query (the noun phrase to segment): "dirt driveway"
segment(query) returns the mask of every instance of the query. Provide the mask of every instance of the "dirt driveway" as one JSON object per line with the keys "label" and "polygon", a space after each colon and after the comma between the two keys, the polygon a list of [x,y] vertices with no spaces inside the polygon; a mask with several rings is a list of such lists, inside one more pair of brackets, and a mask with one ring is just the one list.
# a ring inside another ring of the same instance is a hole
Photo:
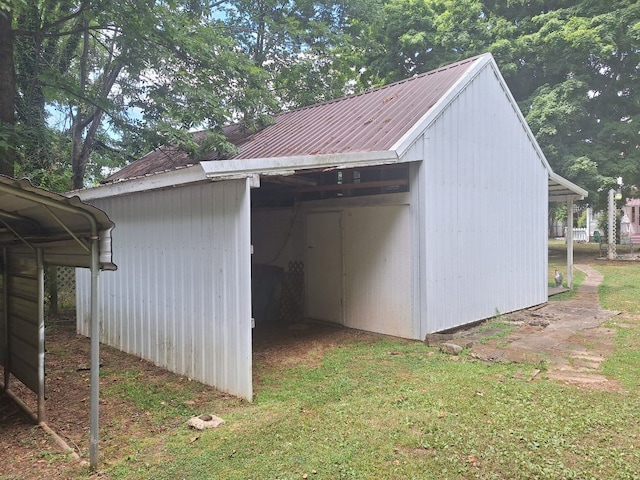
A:
{"label": "dirt driveway", "polygon": [[[517,327],[509,336],[491,340],[485,338],[492,333],[486,330],[479,334],[472,329],[463,333],[467,338],[475,340],[471,354],[486,361],[544,361],[547,377],[589,388],[619,389],[618,385],[597,373],[600,364],[614,348],[613,331],[599,326],[617,312],[602,311],[598,306],[597,287],[602,280],[598,273],[587,265],[576,265],[588,275],[573,301],[551,302],[541,307],[507,315]],[[49,329],[47,336],[48,346],[47,367],[48,397],[46,407],[50,426],[86,459],[88,450],[89,386],[87,366],[89,359],[89,339],[75,335],[73,322],[71,318],[65,324]],[[11,402],[0,394],[0,480],[86,477],[88,472],[67,457],[45,432],[35,425]],[[301,325],[296,328],[283,328],[263,337],[254,346],[254,364],[256,369],[269,368],[276,362],[284,365],[311,364],[321,361],[326,350],[374,335],[342,328]],[[101,424],[118,429],[118,434],[138,436],[149,433],[144,417],[133,411],[131,406],[111,398],[108,402],[101,400]],[[104,346],[100,351],[105,373],[116,366],[118,370],[143,368],[146,376],[165,382],[178,382],[183,379],[137,358]],[[212,395],[221,395],[207,386],[194,402],[203,402]],[[33,399],[29,400],[29,391],[20,391],[34,409]]]}

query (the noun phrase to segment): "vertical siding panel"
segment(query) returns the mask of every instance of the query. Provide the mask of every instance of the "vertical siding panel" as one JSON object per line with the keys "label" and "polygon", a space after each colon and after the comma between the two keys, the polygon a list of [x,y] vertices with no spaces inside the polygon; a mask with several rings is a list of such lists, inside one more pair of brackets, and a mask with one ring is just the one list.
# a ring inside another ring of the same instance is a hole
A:
{"label": "vertical siding panel", "polygon": [[[125,340],[125,330],[128,326],[128,302],[120,306],[116,305],[116,298],[123,298],[128,291],[128,287],[126,279],[116,285],[116,289],[111,294],[99,296],[101,300],[108,295],[109,301],[102,312],[101,319],[103,326],[103,330],[102,334],[108,343],[112,345],[121,345]],[[120,254],[120,264],[128,261],[129,256],[125,254]],[[100,283],[101,287],[101,291],[106,291],[102,289],[105,280],[105,275],[101,275]],[[114,202],[112,201],[105,204],[105,207],[112,209]],[[115,312],[115,315],[106,315],[107,311]],[[113,258],[118,258],[115,254]]]}
{"label": "vertical siding panel", "polygon": [[[136,333],[136,343],[140,345],[140,350],[143,357],[149,358],[149,351],[147,347],[150,330],[151,319],[147,307],[147,303],[150,302],[149,293],[149,289],[150,275],[154,268],[153,263],[149,264],[149,258],[148,251],[151,243],[146,242],[139,244],[139,256],[138,260],[140,267],[139,271],[140,273],[139,298],[137,304],[139,311],[139,315],[141,319],[140,326]],[[150,228],[150,223],[147,215],[150,215],[150,207],[147,203],[142,217],[144,222],[140,227],[146,230]],[[145,269],[144,265],[151,265]]]}
{"label": "vertical siding panel", "polygon": [[410,224],[409,205],[401,205],[354,208],[347,208],[343,213],[344,237],[344,283],[345,326],[413,339],[412,309]]}
{"label": "vertical siding panel", "polygon": [[88,331],[87,324],[89,320],[88,315],[90,308],[88,304],[90,297],[90,291],[87,284],[90,282],[90,275],[88,275],[88,269],[80,268],[75,268],[76,280],[76,329],[77,333],[88,336]]}
{"label": "vertical siding panel", "polygon": [[[206,295],[204,291],[190,288],[190,313],[193,319],[193,351],[192,365],[194,378],[205,378],[206,372],[203,363],[204,352],[202,339],[205,334],[204,324],[206,320],[206,316],[205,311],[202,307],[200,296]],[[202,259],[205,253],[200,247],[200,242],[195,239],[202,238],[202,221],[197,221],[193,213],[190,220],[191,226],[191,233],[193,244],[193,251],[194,259]],[[204,212],[203,197],[204,193],[202,189],[193,190],[193,212]],[[191,275],[191,281],[194,286],[197,285],[205,286],[201,275],[202,269],[202,261],[196,261]],[[199,315],[198,312],[203,312],[203,315]]]}
{"label": "vertical siding panel", "polygon": [[[107,294],[103,295],[105,282],[108,281],[107,275],[101,273],[99,282],[100,288],[99,293],[100,297],[101,315],[101,324],[102,326],[101,337],[105,342],[112,345],[121,345],[123,338],[123,329],[126,324],[122,321],[123,315],[122,308],[115,309],[114,297],[122,295],[125,288],[124,281],[117,285],[118,289]],[[121,253],[115,253],[115,249],[113,257],[116,264],[121,264],[127,257]],[[103,201],[105,209],[112,208],[113,203],[107,199]],[[89,316],[89,292],[87,292],[86,299],[86,315]],[[116,315],[108,315],[105,313],[111,309]],[[112,235],[116,233],[118,226],[112,231]],[[109,300],[105,303],[105,296]]]}
{"label": "vertical siding panel", "polygon": [[[151,244],[151,254],[155,261],[151,278],[155,286],[154,295],[150,302],[150,310],[154,311],[153,305],[157,305],[154,314],[155,319],[153,331],[151,334],[149,349],[150,353],[155,351],[158,364],[161,364],[159,359],[166,358],[166,343],[165,339],[168,326],[167,321],[169,315],[166,301],[167,293],[170,283],[170,271],[168,255],[165,254],[165,246],[166,238],[163,234],[161,222],[153,221],[150,226],[150,231],[151,235],[154,240]],[[158,281],[154,279],[164,279],[164,281]]]}
{"label": "vertical siding panel", "polygon": [[[186,365],[185,358],[185,351],[188,347],[185,332],[185,322],[189,320],[186,318],[184,308],[185,284],[188,280],[187,276],[187,272],[191,265],[191,259],[185,246],[184,204],[186,200],[185,189],[179,189],[177,192],[179,196],[178,201],[174,203],[173,217],[170,222],[175,228],[173,236],[172,246],[176,249],[172,251],[174,268],[173,275],[176,280],[175,288],[176,294],[174,298],[174,335],[171,342],[175,357],[175,363],[173,366],[174,371],[182,372],[189,377],[191,373]],[[193,206],[187,205],[187,209]],[[158,192],[154,192],[156,197]]]}
{"label": "vertical siding panel", "polygon": [[[165,282],[156,281],[155,279],[166,278],[166,257],[162,254],[161,237],[161,225],[157,222],[151,222],[149,230],[154,241],[149,244],[149,258],[153,263],[153,267],[149,269],[149,273],[148,277],[151,288],[149,300],[149,314],[153,319],[148,338],[148,358],[152,357],[155,349],[161,350],[161,338],[165,328],[166,309],[164,300],[165,296],[164,289],[167,287]],[[156,305],[159,307],[154,309],[152,305]],[[159,351],[158,356],[162,355]]]}
{"label": "vertical siding panel", "polygon": [[[250,399],[252,395],[251,383],[250,276],[249,195],[248,183],[243,180],[207,184],[94,201],[108,213],[116,225],[113,234],[114,257],[119,271],[102,273],[100,285],[104,342],[147,359],[165,368],[215,386],[224,391]],[[78,283],[78,330],[87,335],[85,318],[89,315],[88,291],[83,282]]]}

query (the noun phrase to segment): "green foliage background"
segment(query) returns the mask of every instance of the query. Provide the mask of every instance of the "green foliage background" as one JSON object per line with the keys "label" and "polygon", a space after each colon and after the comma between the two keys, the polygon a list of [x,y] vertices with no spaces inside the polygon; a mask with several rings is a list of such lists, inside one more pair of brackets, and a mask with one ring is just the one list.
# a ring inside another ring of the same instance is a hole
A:
{"label": "green foliage background", "polygon": [[203,0],[127,1],[84,0],[76,1],[4,0],[0,12],[12,12],[16,81],[16,126],[0,125],[0,146],[11,147],[14,138],[17,157],[17,173],[28,175],[40,184],[57,189],[94,182],[110,171],[162,144],[177,143],[195,155],[200,147],[191,141],[189,130],[204,129],[210,131],[209,148],[230,149],[219,130],[226,123],[241,121],[254,129],[266,124],[269,115],[392,82],[486,51],[492,52],[507,83],[554,170],[589,190],[589,202],[599,208],[603,203],[602,193],[615,184],[615,178],[622,176],[627,194],[634,194],[630,187],[640,184],[638,75],[640,32],[640,6],[633,0],[604,1],[576,0],[341,0],[236,0],[209,2]]}

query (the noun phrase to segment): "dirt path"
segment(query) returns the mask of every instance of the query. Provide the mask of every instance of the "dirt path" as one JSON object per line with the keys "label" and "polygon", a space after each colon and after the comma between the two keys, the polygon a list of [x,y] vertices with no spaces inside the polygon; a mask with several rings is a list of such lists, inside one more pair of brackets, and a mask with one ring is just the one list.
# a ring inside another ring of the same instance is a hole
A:
{"label": "dirt path", "polygon": [[599,305],[598,288],[603,279],[602,275],[588,265],[581,264],[574,266],[586,274],[586,279],[579,287],[574,298],[568,301],[550,302],[541,307],[507,315],[520,325],[518,329],[504,338],[475,342],[473,348],[473,355],[480,359],[492,361],[531,362],[544,362],[547,368],[546,374],[550,378],[587,388],[610,389],[619,389],[620,385],[600,374],[600,365],[613,350],[615,339],[613,330],[601,326],[604,322],[620,312],[602,310]]}

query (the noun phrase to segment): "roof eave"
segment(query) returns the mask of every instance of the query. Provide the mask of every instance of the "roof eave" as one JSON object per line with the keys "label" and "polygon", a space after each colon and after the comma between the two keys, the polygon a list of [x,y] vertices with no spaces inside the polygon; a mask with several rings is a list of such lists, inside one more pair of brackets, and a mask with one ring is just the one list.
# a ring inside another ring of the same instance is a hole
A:
{"label": "roof eave", "polygon": [[207,177],[199,163],[185,168],[146,175],[142,177],[128,179],[102,185],[77,191],[68,192],[64,195],[75,195],[84,201],[118,196],[147,191],[156,190],[207,181]]}
{"label": "roof eave", "polygon": [[205,176],[210,179],[223,179],[245,177],[257,175],[292,175],[297,171],[324,168],[332,168],[341,169],[372,166],[396,163],[402,163],[396,151],[390,150],[377,151],[340,153],[280,157],[258,158],[205,161],[200,164],[205,172]]}
{"label": "roof eave", "polygon": [[568,180],[549,170],[549,182],[559,188],[554,191],[550,190],[549,195],[549,202],[563,202],[571,200],[582,200],[588,197],[588,192],[584,189],[576,185]]}

